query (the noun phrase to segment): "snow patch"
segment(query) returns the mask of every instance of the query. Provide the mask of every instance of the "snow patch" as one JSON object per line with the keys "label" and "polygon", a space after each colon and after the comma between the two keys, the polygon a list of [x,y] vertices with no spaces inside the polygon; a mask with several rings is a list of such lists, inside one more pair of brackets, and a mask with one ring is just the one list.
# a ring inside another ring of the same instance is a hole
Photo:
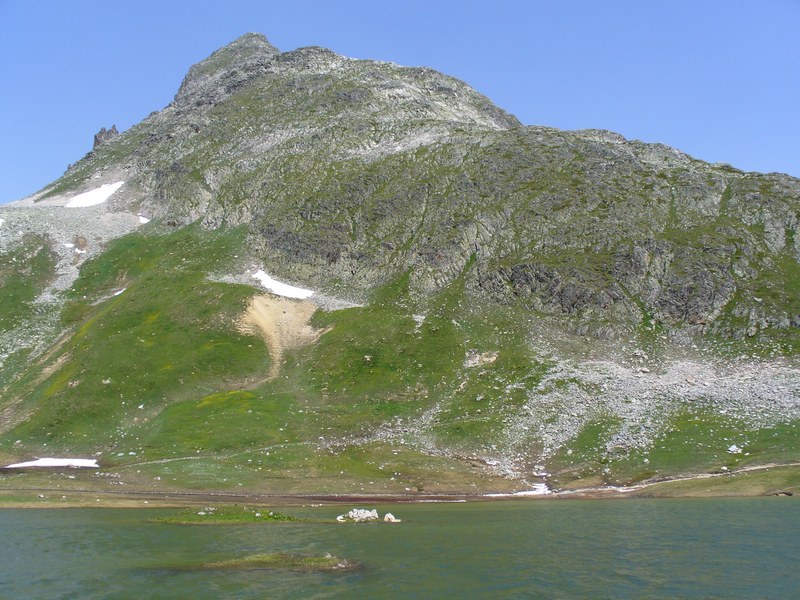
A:
{"label": "snow patch", "polygon": [[311,296],[316,292],[309,290],[293,286],[276,280],[271,277],[262,270],[259,270],[251,276],[260,281],[263,286],[274,294],[290,298],[300,299],[304,299]]}
{"label": "snow patch", "polygon": [[127,288],[123,288],[113,293],[112,296],[118,296],[125,292]]}
{"label": "snow patch", "polygon": [[8,465],[4,468],[49,467],[99,468],[96,459],[57,458],[40,458],[36,460]]}
{"label": "snow patch", "polygon": [[148,223],[151,219],[148,218],[141,214],[138,215],[138,216],[140,224],[144,224]]}
{"label": "snow patch", "polygon": [[102,204],[104,202],[124,184],[124,181],[120,181],[110,184],[104,184],[97,188],[77,195],[72,198],[64,205],[69,208],[86,207]]}
{"label": "snow patch", "polygon": [[552,493],[545,483],[535,483],[532,490],[527,490],[511,493],[502,493],[486,494],[487,497],[517,497],[534,496],[547,495]]}

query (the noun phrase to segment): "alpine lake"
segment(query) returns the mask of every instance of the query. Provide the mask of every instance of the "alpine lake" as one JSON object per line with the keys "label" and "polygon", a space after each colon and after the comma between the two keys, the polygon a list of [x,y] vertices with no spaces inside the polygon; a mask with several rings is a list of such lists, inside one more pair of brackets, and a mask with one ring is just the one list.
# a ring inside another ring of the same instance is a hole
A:
{"label": "alpine lake", "polygon": [[[157,521],[182,509],[126,508],[0,509],[0,598],[71,598],[80,599],[183,598],[557,598],[796,598],[800,587],[800,503],[796,497],[708,499],[508,500],[486,502],[352,505],[395,514],[403,523],[336,523],[334,518],[352,506],[281,507],[281,512],[297,517],[297,521],[248,524],[188,525]],[[341,557],[354,567],[327,571],[305,568],[246,566],[239,568],[206,568],[209,564],[262,554]]]}

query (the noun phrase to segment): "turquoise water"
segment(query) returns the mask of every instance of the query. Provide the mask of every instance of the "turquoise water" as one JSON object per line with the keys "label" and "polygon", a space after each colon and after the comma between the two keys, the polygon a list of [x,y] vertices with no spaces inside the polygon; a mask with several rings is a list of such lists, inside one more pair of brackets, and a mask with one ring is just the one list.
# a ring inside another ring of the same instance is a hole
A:
{"label": "turquoise water", "polygon": [[[569,501],[524,501],[458,504],[393,505],[377,507],[381,513],[390,511],[405,521],[401,525],[273,524],[237,526],[185,526],[149,523],[161,510],[118,509],[0,510],[0,598],[114,598],[715,598],[800,598],[800,502],[794,498],[750,499]],[[363,569],[348,573],[299,573],[261,570],[240,572],[185,569],[193,563],[275,551],[321,554],[326,552],[360,562]],[[330,518],[347,510],[343,506],[284,510],[293,514]]]}

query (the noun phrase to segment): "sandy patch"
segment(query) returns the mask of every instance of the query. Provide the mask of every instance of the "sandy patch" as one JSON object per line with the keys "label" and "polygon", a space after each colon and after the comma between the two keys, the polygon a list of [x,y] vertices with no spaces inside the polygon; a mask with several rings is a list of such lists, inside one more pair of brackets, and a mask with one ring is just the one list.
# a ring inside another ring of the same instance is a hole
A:
{"label": "sandy patch", "polygon": [[286,350],[300,347],[313,343],[329,329],[315,329],[309,323],[317,307],[309,301],[295,300],[268,295],[254,296],[239,322],[240,329],[245,333],[262,335],[270,352],[271,365],[266,379],[271,379],[279,375],[283,354]]}

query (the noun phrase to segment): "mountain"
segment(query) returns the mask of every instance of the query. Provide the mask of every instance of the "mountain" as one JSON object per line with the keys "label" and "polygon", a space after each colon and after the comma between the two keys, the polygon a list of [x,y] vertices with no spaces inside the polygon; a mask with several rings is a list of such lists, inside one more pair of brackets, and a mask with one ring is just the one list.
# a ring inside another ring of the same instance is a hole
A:
{"label": "mountain", "polygon": [[798,484],[796,468],[764,469],[795,461],[800,443],[800,240],[800,181],[785,175],[746,173],[727,165],[705,163],[666,146],[631,141],[605,130],[564,131],[524,125],[464,83],[431,70],[342,57],[321,47],[281,52],[260,35],[249,33],[190,68],[172,103],[126,131],[100,130],[93,149],[56,181],[28,199],[0,209],[0,344],[0,458],[10,462],[50,453],[99,457],[101,475],[117,475],[135,489],[236,489],[279,492],[392,493],[519,491],[541,483],[563,490],[740,470],[753,492]]}

